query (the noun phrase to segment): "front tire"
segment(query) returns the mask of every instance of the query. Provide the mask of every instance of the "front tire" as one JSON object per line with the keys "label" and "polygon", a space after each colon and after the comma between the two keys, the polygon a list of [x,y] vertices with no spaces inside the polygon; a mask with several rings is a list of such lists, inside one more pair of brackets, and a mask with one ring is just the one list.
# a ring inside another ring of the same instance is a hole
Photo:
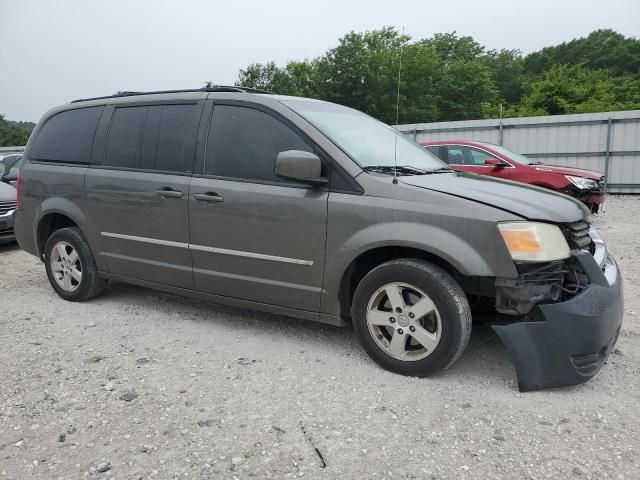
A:
{"label": "front tire", "polygon": [[48,239],[45,246],[45,265],[48,278],[53,288],[59,296],[68,301],[84,301],[99,295],[103,290],[106,284],[104,279],[99,278],[96,263],[88,244],[78,228],[64,228],[54,232]]}
{"label": "front tire", "polygon": [[352,318],[355,334],[362,346],[373,360],[387,370],[407,376],[424,377],[439,373],[453,364],[463,352],[469,340],[472,321],[470,307],[464,292],[452,276],[442,269],[425,261],[416,259],[397,259],[382,264],[370,271],[362,280],[355,291],[352,307]]}

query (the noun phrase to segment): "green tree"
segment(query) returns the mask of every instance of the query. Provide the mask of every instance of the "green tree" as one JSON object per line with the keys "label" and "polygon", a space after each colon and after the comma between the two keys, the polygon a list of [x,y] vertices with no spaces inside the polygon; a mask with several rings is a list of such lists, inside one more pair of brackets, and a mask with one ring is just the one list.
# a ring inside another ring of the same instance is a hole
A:
{"label": "green tree", "polygon": [[436,85],[439,120],[461,120],[479,118],[483,118],[485,105],[495,103],[498,98],[498,92],[492,76],[492,71],[486,60],[487,56],[482,46],[469,37],[458,37],[455,33],[437,34],[431,39],[421,40],[421,44],[432,49],[440,60],[441,75]]}
{"label": "green tree", "polygon": [[31,131],[29,128],[22,127],[14,122],[7,121],[4,116],[5,115],[0,114],[0,146],[22,146],[26,144],[29,138]]}
{"label": "green tree", "polygon": [[276,92],[274,88],[275,84],[275,77],[279,74],[280,70],[273,61],[264,64],[256,63],[250,65],[244,69],[240,69],[238,81],[236,81],[236,85],[254,88],[262,90],[271,91],[275,93],[284,93],[282,92]]}
{"label": "green tree", "polygon": [[395,123],[395,104],[400,47],[410,39],[401,35],[394,28],[386,27],[380,30],[361,33],[351,32],[340,39],[338,46],[328,51],[318,62],[318,92],[324,99],[352,107],[370,114],[388,123]]}
{"label": "green tree", "polygon": [[539,79],[531,82],[525,88],[525,93],[519,105],[508,113],[512,116],[543,115],[549,115],[621,110],[636,108],[640,108],[640,80],[629,75],[615,77],[605,70],[593,70],[580,65],[556,65],[550,69]]}
{"label": "green tree", "polygon": [[576,39],[553,46],[544,48],[527,56],[524,61],[525,72],[531,74],[541,74],[557,65],[583,65],[592,69],[607,69],[617,75],[631,74],[635,75],[640,74],[640,40],[633,38],[628,38],[621,34],[609,29],[601,29],[590,33],[587,37]]}
{"label": "green tree", "polygon": [[491,50],[484,56],[484,60],[491,73],[491,77],[496,87],[498,96],[498,100],[506,105],[512,105],[518,103],[522,95],[523,85],[526,80],[524,76],[524,61],[520,50],[512,50],[502,49],[500,50]]}
{"label": "green tree", "polygon": [[[351,32],[339,39],[338,45],[316,59],[290,62],[280,68],[273,62],[250,65],[241,71],[237,83],[278,93],[323,99],[346,105],[368,113],[387,123],[395,123],[397,106],[399,123],[414,123],[444,120],[458,120],[496,117],[502,103],[506,115],[536,115],[640,108],[637,85],[640,78],[640,41],[609,30],[596,30],[586,37],[543,49],[524,57],[519,50],[487,50],[471,37],[448,33],[439,33],[429,38],[413,41],[390,26],[377,30],[359,33]],[[400,94],[398,99],[398,71],[402,47],[402,63]]]}

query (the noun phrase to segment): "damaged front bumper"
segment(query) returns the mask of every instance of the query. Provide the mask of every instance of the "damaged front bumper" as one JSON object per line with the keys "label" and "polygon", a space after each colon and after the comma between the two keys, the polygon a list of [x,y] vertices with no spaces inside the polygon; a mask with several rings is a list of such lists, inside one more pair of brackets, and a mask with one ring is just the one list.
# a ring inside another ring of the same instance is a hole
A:
{"label": "damaged front bumper", "polygon": [[576,252],[573,256],[589,279],[589,285],[579,294],[565,301],[537,305],[543,321],[517,321],[512,323],[496,325],[492,327],[510,352],[516,368],[519,389],[524,392],[549,388],[570,386],[583,383],[595,376],[605,362],[618,337],[623,317],[623,293],[622,280],[618,266],[594,231],[595,255],[584,251]]}

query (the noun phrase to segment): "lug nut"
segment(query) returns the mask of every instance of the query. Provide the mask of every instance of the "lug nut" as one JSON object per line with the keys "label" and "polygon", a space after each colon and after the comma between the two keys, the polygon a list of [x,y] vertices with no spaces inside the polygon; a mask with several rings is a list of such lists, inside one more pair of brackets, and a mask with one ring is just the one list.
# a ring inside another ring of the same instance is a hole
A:
{"label": "lug nut", "polygon": [[402,335],[404,333],[403,330],[404,329],[398,329],[398,333]]}
{"label": "lug nut", "polygon": [[389,320],[391,323],[395,323],[395,321],[396,321],[394,317],[390,317]]}
{"label": "lug nut", "polygon": [[396,310],[397,313],[401,313],[402,311],[403,310],[399,307],[397,307]]}
{"label": "lug nut", "polygon": [[415,332],[415,328],[414,326],[410,326],[410,330],[411,332]]}
{"label": "lug nut", "polygon": [[409,313],[409,317],[412,318],[416,317],[415,316],[414,313]]}

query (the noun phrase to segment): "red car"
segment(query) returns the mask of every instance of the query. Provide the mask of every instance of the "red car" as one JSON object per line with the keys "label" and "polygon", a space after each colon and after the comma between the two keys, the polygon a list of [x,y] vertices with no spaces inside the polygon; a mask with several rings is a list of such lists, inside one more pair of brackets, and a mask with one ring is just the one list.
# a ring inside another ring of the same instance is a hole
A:
{"label": "red car", "polygon": [[465,171],[522,182],[547,188],[575,197],[587,205],[593,213],[597,213],[604,200],[604,175],[595,171],[560,166],[548,165],[509,150],[501,146],[488,143],[471,141],[433,141],[421,143],[427,150],[447,163],[456,170]]}

